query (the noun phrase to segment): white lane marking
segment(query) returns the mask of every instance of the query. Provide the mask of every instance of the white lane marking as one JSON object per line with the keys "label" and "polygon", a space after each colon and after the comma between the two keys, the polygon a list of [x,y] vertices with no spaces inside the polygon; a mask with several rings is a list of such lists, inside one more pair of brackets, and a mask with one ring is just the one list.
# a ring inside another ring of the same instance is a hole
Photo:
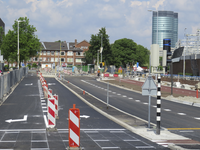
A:
{"label": "white lane marking", "polygon": [[155,108],[158,106],[153,105],[155,106],[151,106]]}
{"label": "white lane marking", "polygon": [[164,111],[172,111],[169,109],[164,109]]}
{"label": "white lane marking", "polygon": [[184,113],[178,113],[176,114],[183,115],[187,115]]}
{"label": "white lane marking", "polygon": [[135,100],[136,102],[140,102],[140,100]]}
{"label": "white lane marking", "polygon": [[119,149],[121,147],[100,147],[103,149]]}
{"label": "white lane marking", "polygon": [[149,103],[142,103],[146,105]]}
{"label": "white lane marking", "polygon": [[24,118],[22,119],[13,119],[5,120],[5,122],[11,123],[12,122],[16,122],[27,121],[27,119],[28,115],[24,115]]}
{"label": "white lane marking", "polygon": [[122,94],[118,94],[116,95],[120,95]]}
{"label": "white lane marking", "polygon": [[134,99],[132,98],[127,98],[130,99]]}
{"label": "white lane marking", "polygon": [[47,107],[42,107],[42,109],[47,109]]}
{"label": "white lane marking", "polygon": [[32,83],[28,84],[25,84],[25,86],[29,86],[34,84]]}
{"label": "white lane marking", "polygon": [[200,118],[196,117],[193,118],[199,120],[200,120]]}
{"label": "white lane marking", "polygon": [[57,85],[54,83],[48,83],[48,85]]}
{"label": "white lane marking", "polygon": [[48,124],[46,115],[42,116],[44,117],[44,121],[45,121],[46,128],[48,128]]}
{"label": "white lane marking", "polygon": [[114,94],[116,94],[116,92],[111,92]]}
{"label": "white lane marking", "polygon": [[46,103],[41,103],[41,105],[46,105]]}
{"label": "white lane marking", "polygon": [[123,95],[123,97],[128,97],[125,95]]}
{"label": "white lane marking", "polygon": [[154,146],[136,146],[137,149],[141,149],[140,148],[142,149],[149,148],[154,148]]}
{"label": "white lane marking", "polygon": [[90,117],[91,116],[84,115],[80,115],[81,118],[86,118],[86,119]]}
{"label": "white lane marking", "polygon": [[178,131],[181,132],[193,132],[195,131],[189,130],[184,131],[186,130],[182,131]]}
{"label": "white lane marking", "polygon": [[47,110],[43,110],[43,112],[49,112]]}
{"label": "white lane marking", "polygon": [[41,102],[45,102],[45,100],[41,100]]}
{"label": "white lane marking", "polygon": [[92,140],[95,141],[102,141],[100,142],[105,141],[111,141],[109,140]]}

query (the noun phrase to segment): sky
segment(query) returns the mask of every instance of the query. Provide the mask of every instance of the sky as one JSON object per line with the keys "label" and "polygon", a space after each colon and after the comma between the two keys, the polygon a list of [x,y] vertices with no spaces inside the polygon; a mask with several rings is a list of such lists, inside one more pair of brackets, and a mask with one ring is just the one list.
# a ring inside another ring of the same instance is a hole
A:
{"label": "sky", "polygon": [[36,34],[41,42],[53,42],[58,40],[70,42],[74,42],[76,38],[78,42],[85,40],[89,42],[92,34],[97,34],[102,27],[105,27],[111,44],[119,39],[126,38],[131,39],[135,42],[149,49],[152,41],[152,13],[147,10],[156,10],[154,11],[163,10],[178,12],[178,39],[183,39],[185,33],[191,34],[192,33],[196,33],[196,29],[200,28],[200,0],[0,0],[0,18],[5,22],[5,31],[12,30],[12,26],[19,17],[28,17],[31,25],[33,25],[37,30]]}

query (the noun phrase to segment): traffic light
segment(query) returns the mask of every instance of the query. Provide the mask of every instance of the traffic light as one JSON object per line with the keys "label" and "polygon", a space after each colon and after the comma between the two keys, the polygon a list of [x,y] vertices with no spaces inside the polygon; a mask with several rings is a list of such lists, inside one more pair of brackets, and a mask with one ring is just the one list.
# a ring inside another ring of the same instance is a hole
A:
{"label": "traffic light", "polygon": [[102,68],[103,67],[101,62],[100,64],[100,68]]}
{"label": "traffic light", "polygon": [[171,58],[169,58],[172,54],[171,49],[171,39],[163,39],[163,50],[166,51],[164,50],[168,51],[166,53],[167,56],[164,57],[168,57],[166,59],[166,63],[171,63],[172,62]]}

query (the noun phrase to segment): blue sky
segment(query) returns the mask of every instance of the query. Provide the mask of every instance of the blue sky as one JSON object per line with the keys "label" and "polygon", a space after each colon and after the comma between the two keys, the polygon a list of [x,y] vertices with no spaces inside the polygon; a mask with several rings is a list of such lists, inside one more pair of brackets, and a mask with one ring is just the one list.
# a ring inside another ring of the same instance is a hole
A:
{"label": "blue sky", "polygon": [[184,29],[187,28],[186,33],[196,33],[196,29],[200,27],[200,9],[198,8],[200,5],[200,0],[0,0],[0,18],[5,22],[6,28],[6,34],[9,29],[12,29],[15,20],[16,20],[20,17],[28,17],[31,25],[35,26],[37,30],[36,34],[41,41],[47,41],[52,42],[58,40],[72,42],[76,39],[80,42],[84,40],[90,41],[91,34],[98,34],[100,27],[105,27],[110,38],[110,43],[114,43],[114,41],[123,38],[128,38],[133,40],[137,43],[149,48],[150,48],[152,31],[151,32],[152,24],[152,13],[146,10],[165,10],[177,12],[179,16],[178,37],[179,39],[183,39]]}

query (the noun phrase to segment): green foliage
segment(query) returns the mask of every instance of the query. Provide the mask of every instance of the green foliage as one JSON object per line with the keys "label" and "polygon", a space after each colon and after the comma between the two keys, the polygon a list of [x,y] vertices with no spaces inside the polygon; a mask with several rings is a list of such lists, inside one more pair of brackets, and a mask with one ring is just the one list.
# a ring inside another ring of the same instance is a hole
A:
{"label": "green foliage", "polygon": [[163,66],[158,66],[158,70],[163,70]]}
{"label": "green foliage", "polygon": [[37,64],[35,63],[33,63],[32,66],[33,68],[37,68]]}
{"label": "green foliage", "polygon": [[[98,60],[97,59],[97,53],[99,49],[100,51],[101,43],[101,36],[102,38],[102,48],[103,46],[102,61],[104,62],[106,61],[107,66],[110,62],[111,58],[111,54],[109,41],[109,37],[106,33],[106,29],[105,28],[101,28],[99,31],[99,33],[95,35],[92,34],[91,37],[90,42],[91,46],[90,46],[88,51],[85,54],[85,60],[86,64],[92,64],[94,63],[94,59]],[[99,54],[99,61],[101,61],[101,54]]]}
{"label": "green foliage", "polygon": [[[39,50],[40,52],[40,47],[41,45],[39,41],[39,40],[35,34],[36,30],[37,31],[35,27],[34,26],[29,24],[29,19],[26,17],[21,17],[17,20],[19,20],[23,22],[19,22],[19,44],[20,58],[20,62],[29,60],[32,57],[37,57]],[[17,61],[18,59],[17,55],[18,51],[18,47],[17,43],[18,39],[18,23],[16,19],[15,21],[12,27],[13,27],[13,30],[9,30],[5,37],[1,46],[2,54],[4,55],[4,59],[5,59],[9,62]]]}
{"label": "green foliage", "polygon": [[121,65],[126,66],[126,64],[132,64],[134,61],[134,63],[139,62],[140,66],[142,66],[147,63],[148,63],[149,59],[149,51],[141,45],[137,45],[134,41],[130,39],[124,38],[125,39],[120,39],[115,41],[114,44],[111,45],[112,57],[112,63],[117,67],[119,67]]}
{"label": "green foliage", "polygon": [[30,70],[31,68],[31,64],[28,64],[27,66]]}

